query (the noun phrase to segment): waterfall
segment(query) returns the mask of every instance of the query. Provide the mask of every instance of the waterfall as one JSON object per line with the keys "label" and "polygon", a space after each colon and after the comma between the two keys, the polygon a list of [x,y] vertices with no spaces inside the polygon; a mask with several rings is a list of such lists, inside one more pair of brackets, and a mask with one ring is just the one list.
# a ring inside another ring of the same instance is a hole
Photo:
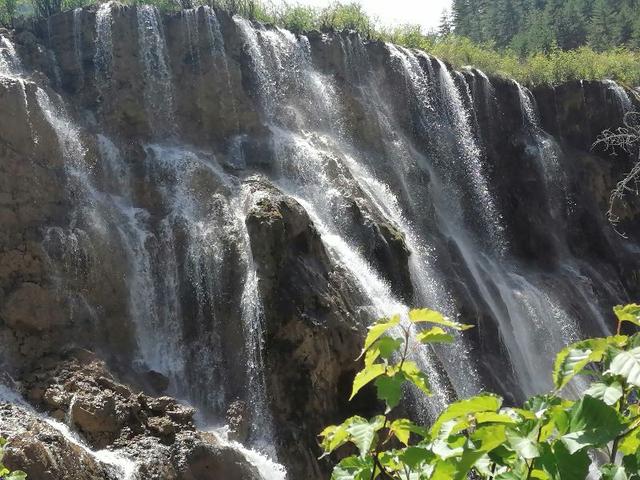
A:
{"label": "waterfall", "polygon": [[533,136],[538,155],[541,161],[543,171],[547,180],[547,184],[552,186],[560,182],[560,187],[564,188],[564,174],[561,169],[559,163],[559,147],[551,136],[547,134],[542,130],[531,92],[527,89],[517,82],[514,82],[517,88],[523,120],[523,127],[528,130]]}
{"label": "waterfall", "polygon": [[[518,272],[519,268],[504,261],[505,251],[500,249],[486,253],[478,252],[477,243],[471,240],[472,234],[455,212],[460,210],[462,206],[456,204],[447,190],[450,186],[450,167],[445,167],[444,172],[437,164],[430,169],[432,185],[432,200],[439,214],[440,228],[451,235],[464,259],[466,265],[484,300],[499,323],[501,335],[518,378],[527,379],[521,382],[528,394],[548,389],[549,381],[545,369],[540,369],[540,356],[550,360],[559,348],[578,337],[576,324],[560,306],[561,301],[545,292],[538,284],[534,276],[527,277]],[[399,59],[410,89],[409,98],[416,98],[419,125],[427,125],[430,129],[425,136],[433,138],[433,126],[442,125],[456,132],[466,172],[471,172],[476,186],[474,190],[479,197],[485,199],[484,208],[488,208],[482,218],[488,232],[495,232],[492,241],[501,242],[503,227],[495,220],[497,216],[494,210],[480,163],[480,149],[471,129],[473,114],[465,110],[473,106],[469,90],[465,91],[467,107],[453,77],[442,62],[438,61],[440,71],[437,76],[441,97],[428,102],[419,94],[430,89],[424,86],[435,80],[429,78],[429,68],[426,73],[411,58],[412,52],[391,48],[390,55]],[[553,158],[554,146],[543,144],[541,151],[548,161]],[[484,98],[492,90],[487,78],[480,74],[485,84],[482,89]],[[441,100],[446,115],[444,119],[438,120],[438,106]],[[463,78],[458,77],[458,83],[467,88]],[[435,150],[436,155],[446,155],[446,151]],[[447,309],[436,304],[436,307],[448,313]],[[441,141],[445,136],[441,134],[435,138]],[[541,134],[536,140],[543,142]],[[425,57],[427,66],[430,59]]]}
{"label": "waterfall", "polygon": [[522,110],[523,121],[523,125],[530,125],[536,128],[540,128],[539,123],[538,116],[533,103],[532,98],[531,92],[527,89],[517,82],[514,82],[517,88],[519,97],[521,112]]}
{"label": "waterfall", "polygon": [[476,201],[482,217],[486,235],[498,251],[502,251],[506,248],[501,217],[498,212],[484,172],[481,150],[472,132],[470,114],[463,102],[462,96],[449,70],[441,60],[437,60],[439,67],[439,78],[442,98],[449,119],[455,131],[460,150],[460,160],[466,176],[476,197]]}
{"label": "waterfall", "polygon": [[0,34],[0,76],[10,77],[12,78],[18,76],[23,67],[18,57],[14,46],[11,41]]}
{"label": "waterfall", "polygon": [[[338,127],[343,123],[335,106],[338,102],[332,95],[331,80],[321,76],[312,69],[306,38],[295,39],[280,31],[256,32],[247,22],[241,21],[252,53],[258,57],[254,61],[255,68],[267,69],[253,73],[267,85],[257,86],[262,95],[268,95],[272,89],[309,101],[310,105],[303,105],[303,111],[313,116],[322,111],[319,126],[314,117],[301,116],[296,121],[330,130],[321,136],[309,136],[278,126],[275,118],[272,126],[278,171],[280,189],[301,203],[313,221],[335,262],[351,273],[352,277],[366,297],[372,302],[370,311],[373,318],[407,311],[407,307],[394,297],[389,288],[370,267],[348,240],[352,226],[345,225],[339,220],[347,217],[348,204],[344,202],[343,192],[351,190],[365,196],[366,200],[378,214],[399,226],[411,251],[411,270],[413,282],[421,301],[429,301],[432,306],[448,309],[443,300],[447,296],[435,277],[430,262],[430,246],[418,237],[402,212],[390,188],[373,177],[359,160],[349,154],[335,155],[336,151],[353,151],[354,147],[343,143],[350,140]],[[458,348],[457,352],[441,353],[448,367],[447,371],[455,381],[459,395],[469,395],[481,387],[475,377],[475,370],[465,349]],[[430,407],[433,414],[450,400],[446,385],[447,381],[435,366],[432,350],[425,348],[419,351],[417,360],[429,373],[435,388],[436,396]],[[279,77],[279,67],[290,62],[294,63],[295,77]],[[270,103],[267,111],[276,111],[283,106],[271,98],[263,100]],[[344,169],[336,178],[334,162]],[[459,368],[461,360],[469,368],[462,374]],[[265,63],[266,54],[268,50],[272,67]],[[329,125],[339,129],[333,131]],[[258,43],[259,36],[264,44]],[[321,84],[323,89],[315,88]]]}
{"label": "waterfall", "polygon": [[84,76],[84,69],[82,53],[82,20],[83,12],[82,8],[76,8],[73,12],[73,37],[74,55],[82,76]]}
{"label": "waterfall", "polygon": [[113,59],[112,22],[112,2],[107,2],[100,5],[96,13],[96,33],[94,62],[95,68],[95,81],[98,90],[103,96],[110,84]]}
{"label": "waterfall", "polygon": [[274,444],[275,438],[273,428],[273,422],[267,397],[263,356],[264,341],[263,334],[265,330],[264,317],[264,308],[258,287],[258,278],[252,254],[249,235],[246,225],[246,210],[251,204],[250,192],[244,191],[236,202],[246,203],[235,206],[238,223],[240,227],[241,257],[245,271],[243,291],[241,297],[241,319],[244,332],[248,380],[247,387],[248,401],[252,422],[251,432],[253,443],[272,458],[277,460],[277,455]]}
{"label": "waterfall", "polygon": [[159,137],[168,135],[172,136],[175,132],[175,124],[173,108],[173,86],[167,60],[165,42],[160,14],[154,6],[140,5],[137,9],[138,33],[139,51],[145,80],[144,97],[145,107],[150,118],[150,125],[153,135]]}
{"label": "waterfall", "polygon": [[4,36],[0,35],[0,79],[5,78],[16,81],[19,86],[23,100],[25,111],[27,121],[34,144],[38,144],[38,137],[33,128],[25,81],[22,77],[23,67],[12,42]]}
{"label": "waterfall", "polygon": [[[225,49],[224,40],[218,19],[213,9],[210,6],[206,5],[202,7],[205,16],[205,20],[207,27],[207,31],[209,36],[210,50],[212,56],[220,55],[224,55]],[[223,58],[226,64],[226,57]]]}
{"label": "waterfall", "polygon": [[[87,17],[80,8],[73,12],[73,52],[84,74],[94,75],[99,107],[81,95],[67,102],[52,89],[25,81],[25,70],[9,37],[0,35],[0,79],[21,95],[34,142],[38,140],[31,121],[50,125],[63,161],[68,208],[59,224],[42,225],[45,262],[61,301],[84,316],[87,342],[109,349],[113,340],[99,338],[117,313],[117,326],[131,333],[131,352],[124,357],[136,374],[159,373],[168,379],[167,393],[195,405],[221,442],[238,450],[270,480],[282,480],[285,474],[275,462],[290,454],[287,425],[276,424],[281,409],[272,409],[271,361],[280,359],[268,353],[272,298],[262,298],[258,251],[246,223],[270,190],[255,187],[263,183],[301,206],[322,243],[331,275],[348,286],[342,294],[349,310],[343,322],[400,314],[414,344],[421,327],[408,323],[407,312],[414,307],[430,307],[465,323],[477,322],[477,328],[461,334],[452,346],[419,346],[410,354],[429,377],[434,395],[429,400],[408,391],[408,406],[426,422],[452,401],[497,386],[513,398],[549,390],[551,362],[558,349],[582,337],[583,317],[608,330],[593,293],[622,291],[608,279],[610,263],[592,265],[574,248],[571,227],[569,148],[545,132],[535,96],[521,84],[493,81],[479,70],[466,68],[460,73],[422,52],[389,44],[367,43],[354,34],[300,35],[241,19],[218,18],[213,8],[204,5],[163,21],[155,7],[139,5],[131,11],[137,50],[129,59],[114,35],[123,30],[126,8],[110,2],[97,7],[93,74],[86,35]],[[521,254],[522,224],[512,219],[521,212],[499,169],[513,166],[496,160],[495,130],[483,122],[500,122],[513,119],[509,147],[520,153],[526,182],[536,182],[537,222],[545,225],[543,245],[550,247],[548,266],[534,244]],[[100,114],[113,96],[144,106],[150,134],[132,139],[127,118]],[[237,399],[247,403],[248,447],[231,442],[219,429],[227,408]],[[623,87],[606,81],[606,97],[624,113],[632,103]],[[140,68],[140,80],[127,83],[118,68]],[[189,119],[183,108],[189,102],[203,102],[201,113]],[[222,120],[225,134],[197,131],[204,125],[215,130]],[[114,293],[99,291],[105,276]],[[504,362],[504,371],[486,371],[497,362]],[[189,145],[178,135],[192,128]],[[132,465],[120,464],[121,479]]]}
{"label": "waterfall", "polygon": [[[226,101],[230,103],[233,114],[232,122],[234,122],[236,131],[240,132],[240,122],[238,114],[238,108],[236,96],[234,93],[234,88],[232,84],[228,61],[226,52],[224,39],[219,21],[213,9],[210,6],[206,5],[201,8],[204,15],[210,50],[210,55],[213,62],[219,61],[221,64],[228,94]],[[232,146],[239,141],[239,137],[232,139]]]}
{"label": "waterfall", "polygon": [[189,48],[192,64],[200,70],[199,43],[199,36],[197,16],[197,10],[193,8],[191,9],[185,9],[180,12],[183,19],[185,27],[184,29],[185,35],[185,40]]}
{"label": "waterfall", "polygon": [[616,99],[618,106],[620,110],[623,115],[633,110],[633,104],[628,94],[625,89],[616,82],[612,80],[604,80],[604,82],[608,87],[608,89],[613,95]]}
{"label": "waterfall", "polygon": [[259,471],[260,475],[263,480],[287,480],[287,476],[285,468],[264,455],[254,450],[249,449],[237,442],[228,439],[228,435],[225,429],[210,430],[219,442],[224,446],[228,446],[241,453],[247,461],[255,467]]}

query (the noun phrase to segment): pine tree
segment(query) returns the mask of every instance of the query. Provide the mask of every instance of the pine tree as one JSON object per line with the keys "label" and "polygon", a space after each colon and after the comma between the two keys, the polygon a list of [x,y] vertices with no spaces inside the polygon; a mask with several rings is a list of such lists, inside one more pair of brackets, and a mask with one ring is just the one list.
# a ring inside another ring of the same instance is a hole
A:
{"label": "pine tree", "polygon": [[583,12],[584,0],[568,0],[557,14],[554,24],[555,28],[555,37],[560,48],[565,50],[574,49],[586,43],[587,37],[587,21]]}
{"label": "pine tree", "polygon": [[447,9],[443,9],[440,20],[440,24],[438,29],[438,33],[440,37],[445,37],[451,34],[453,30],[453,26],[451,20],[451,15]]}
{"label": "pine tree", "polygon": [[470,5],[468,0],[454,0],[452,6],[452,16],[454,29],[457,35],[469,37],[471,36],[471,12]]}
{"label": "pine tree", "polygon": [[624,45],[629,43],[633,33],[633,27],[634,13],[631,6],[628,2],[620,8],[618,12],[614,15],[612,27],[612,40],[615,45]]}
{"label": "pine tree", "polygon": [[[631,47],[638,47],[640,42],[640,0],[453,0],[451,21],[457,35],[466,36],[479,43],[490,42],[501,48],[510,47],[521,55],[538,51],[547,51],[553,47],[569,50],[588,44],[597,50],[605,50],[618,45],[627,45]],[[447,30],[447,21],[442,18],[443,33]]]}
{"label": "pine tree", "polygon": [[632,29],[632,33],[631,38],[629,43],[631,47],[640,49],[640,15],[636,15],[633,24]]}
{"label": "pine tree", "polygon": [[593,12],[588,33],[588,40],[590,45],[596,50],[603,51],[612,46],[612,31],[611,33],[612,19],[613,15],[611,9],[606,0],[596,0],[593,8]]}

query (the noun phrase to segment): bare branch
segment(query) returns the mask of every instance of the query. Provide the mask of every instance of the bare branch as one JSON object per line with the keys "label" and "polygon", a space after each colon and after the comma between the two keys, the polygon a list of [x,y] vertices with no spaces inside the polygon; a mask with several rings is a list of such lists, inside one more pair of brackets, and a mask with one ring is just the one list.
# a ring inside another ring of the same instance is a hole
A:
{"label": "bare branch", "polygon": [[617,230],[620,220],[619,216],[613,212],[617,202],[621,200],[628,194],[640,195],[640,112],[629,112],[624,116],[623,126],[613,130],[605,130],[594,143],[592,148],[600,147],[606,152],[616,155],[621,151],[626,152],[631,158],[636,157],[633,168],[628,172],[622,180],[617,183],[610,196],[609,207],[607,214],[609,220],[619,234],[626,238],[624,234]]}

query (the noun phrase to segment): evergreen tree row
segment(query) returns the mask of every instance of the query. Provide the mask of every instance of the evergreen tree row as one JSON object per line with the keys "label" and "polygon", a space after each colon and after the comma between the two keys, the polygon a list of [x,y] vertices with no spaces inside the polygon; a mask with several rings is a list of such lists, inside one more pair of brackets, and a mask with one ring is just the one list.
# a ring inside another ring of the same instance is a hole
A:
{"label": "evergreen tree row", "polygon": [[587,45],[598,51],[602,51],[619,46],[634,48],[640,48],[640,0],[453,0],[451,15],[444,15],[441,24],[441,35],[453,30],[458,35],[466,36],[478,43],[492,42],[499,48],[510,48],[522,55],[537,52],[548,52],[554,48],[568,50]]}

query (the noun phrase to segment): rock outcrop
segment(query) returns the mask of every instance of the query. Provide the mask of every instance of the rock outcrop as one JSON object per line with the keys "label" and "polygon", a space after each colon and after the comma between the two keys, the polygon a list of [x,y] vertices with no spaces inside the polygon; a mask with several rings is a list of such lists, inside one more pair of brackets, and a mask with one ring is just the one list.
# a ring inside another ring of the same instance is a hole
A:
{"label": "rock outcrop", "polygon": [[[107,370],[106,365],[93,354],[86,351],[75,351],[64,358],[50,357],[42,359],[40,368],[24,376],[19,385],[25,399],[35,406],[36,411],[26,404],[22,406],[0,403],[0,436],[7,439],[5,462],[10,468],[24,470],[30,479],[108,479],[139,478],[164,480],[255,479],[261,478],[254,466],[237,450],[225,443],[216,434],[198,431],[193,422],[194,409],[181,404],[172,397],[150,397],[121,383]],[[73,431],[77,432],[79,438],[73,438]]]}

